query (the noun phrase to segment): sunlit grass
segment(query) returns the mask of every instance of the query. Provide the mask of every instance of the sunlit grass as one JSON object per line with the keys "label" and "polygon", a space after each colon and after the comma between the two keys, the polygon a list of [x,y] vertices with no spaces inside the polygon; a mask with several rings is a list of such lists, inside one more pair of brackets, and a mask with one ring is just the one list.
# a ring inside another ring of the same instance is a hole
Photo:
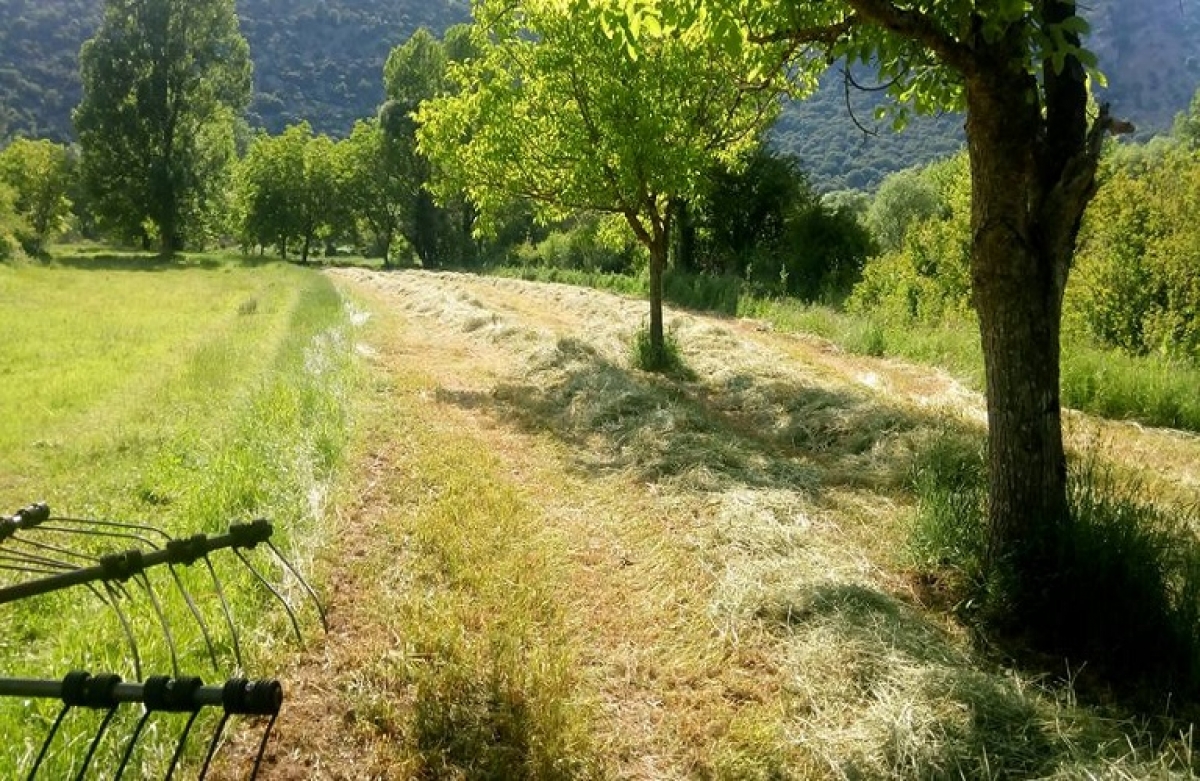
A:
{"label": "sunlit grass", "polygon": [[[8,513],[33,500],[45,499],[58,514],[150,523],[176,536],[222,532],[231,522],[266,516],[276,524],[275,542],[304,559],[323,484],[338,460],[346,433],[342,384],[349,351],[342,300],[323,276],[283,264],[244,265],[223,256],[202,256],[164,265],[147,258],[91,252],[61,256],[47,266],[0,267],[0,306],[6,313],[5,339],[0,343],[0,511]],[[88,592],[77,590],[0,607],[0,664],[5,675],[58,678],[69,669],[109,671],[133,678],[130,653],[115,615]],[[214,673],[194,620],[162,572],[150,575],[166,606],[185,671],[223,680],[234,672],[230,641],[203,572],[181,573],[198,597],[221,654],[221,670]],[[259,587],[228,558],[217,562],[234,608],[250,675],[269,675],[266,655],[290,628]],[[0,732],[16,737],[0,749],[0,775],[8,776],[32,758],[25,737],[36,746],[54,709],[0,700]],[[146,675],[172,672],[162,630],[142,595],[128,604]],[[55,773],[83,757],[71,733],[56,742]],[[150,740],[136,761],[161,763],[169,754],[169,740]],[[106,740],[96,763],[112,769],[120,740]]]}
{"label": "sunlit grass", "polygon": [[[757,294],[735,278],[698,277],[677,272],[668,275],[665,298],[680,306],[759,320],[778,331],[808,333],[825,338],[850,352],[864,355],[897,357],[946,369],[978,391],[983,388],[983,361],[977,323],[965,321],[937,326],[912,323],[897,324],[823,305]],[[1062,396],[1064,405],[1107,418],[1133,420],[1149,425],[1200,431],[1200,369],[1194,362],[1166,359],[1158,355],[1133,356],[1114,349],[1099,348],[1069,334],[1064,337],[1062,368]],[[535,267],[501,268],[491,273],[525,279],[588,286],[626,295],[647,296],[647,279],[640,277]]]}

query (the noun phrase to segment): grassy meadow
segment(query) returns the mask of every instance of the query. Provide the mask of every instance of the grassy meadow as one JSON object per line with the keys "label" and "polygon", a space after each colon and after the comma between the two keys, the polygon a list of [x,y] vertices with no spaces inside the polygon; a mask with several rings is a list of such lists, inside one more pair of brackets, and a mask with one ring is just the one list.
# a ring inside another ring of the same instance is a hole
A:
{"label": "grassy meadow", "polygon": [[[174,536],[223,532],[231,522],[265,517],[275,522],[275,542],[304,568],[310,563],[314,529],[325,511],[325,487],[341,455],[347,432],[344,392],[348,355],[345,306],[328,281],[318,274],[280,263],[252,264],[218,256],[188,257],[166,265],[147,257],[65,248],[47,265],[0,266],[0,308],[6,313],[0,350],[0,507],[8,514],[32,501],[46,500],[56,515],[150,524]],[[0,611],[0,655],[5,676],[58,677],[70,669],[113,672],[134,679],[129,648],[115,614],[86,589],[76,589],[6,605]],[[217,683],[234,674],[231,640],[213,599],[212,586],[199,565],[180,569],[210,627],[220,658],[221,672],[214,672],[197,626],[164,571],[150,574],[179,648],[181,670]],[[274,669],[263,661],[289,641],[287,620],[228,551],[212,555],[232,606],[249,677],[269,677]],[[0,747],[0,776],[13,777],[33,759],[57,706],[0,699],[0,735],[17,736]],[[130,581],[123,596],[146,675],[171,673],[171,661],[158,620],[135,581]],[[69,718],[50,758],[50,776],[65,777],[97,724],[87,714]],[[134,765],[162,768],[181,720],[143,743]],[[94,766],[113,768],[122,741],[112,737],[101,744]],[[108,549],[129,547],[122,540],[105,543]],[[278,567],[263,565],[270,578]]]}

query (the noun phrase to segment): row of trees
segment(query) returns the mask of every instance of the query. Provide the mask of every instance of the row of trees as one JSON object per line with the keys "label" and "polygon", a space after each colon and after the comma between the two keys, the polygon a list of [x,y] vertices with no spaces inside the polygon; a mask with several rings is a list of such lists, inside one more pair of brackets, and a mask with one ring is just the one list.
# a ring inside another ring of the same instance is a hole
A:
{"label": "row of trees", "polygon": [[431,173],[429,162],[416,150],[414,113],[422,102],[445,92],[447,66],[469,54],[471,45],[465,27],[450,28],[443,43],[423,29],[390,54],[384,70],[386,100],[376,118],[358,121],[347,139],[336,141],[325,135],[314,136],[307,122],[290,127],[277,137],[264,134],[255,137],[235,170],[233,190],[235,229],[244,246],[274,246],[286,258],[290,248],[296,247],[304,261],[315,243],[364,243],[391,265],[396,241],[401,238],[418,260],[428,267],[452,258],[461,262],[473,255],[473,212],[463,199],[448,198],[444,206],[435,205],[428,189]]}

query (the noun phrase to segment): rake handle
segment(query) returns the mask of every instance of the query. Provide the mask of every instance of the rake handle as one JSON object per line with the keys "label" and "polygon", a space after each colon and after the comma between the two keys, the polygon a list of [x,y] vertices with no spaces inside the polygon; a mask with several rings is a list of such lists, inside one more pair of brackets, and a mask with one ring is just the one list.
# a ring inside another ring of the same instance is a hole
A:
{"label": "rake handle", "polygon": [[283,700],[282,684],[276,679],[249,680],[242,678],[230,679],[222,685],[203,685],[199,678],[173,678],[162,676],[149,678],[143,683],[123,681],[116,675],[96,675],[76,670],[60,680],[10,678],[0,678],[0,697],[59,699],[69,706],[110,709],[123,704],[144,704],[151,710],[170,712],[195,712],[207,707],[222,707],[227,714],[273,716],[279,713]]}

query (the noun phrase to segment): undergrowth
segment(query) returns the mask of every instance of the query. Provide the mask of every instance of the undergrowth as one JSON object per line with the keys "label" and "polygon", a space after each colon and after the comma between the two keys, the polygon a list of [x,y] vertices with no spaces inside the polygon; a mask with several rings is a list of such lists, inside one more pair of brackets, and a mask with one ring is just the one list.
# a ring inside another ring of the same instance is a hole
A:
{"label": "undergrowth", "polygon": [[1186,509],[1158,507],[1138,483],[1116,478],[1088,454],[1072,462],[1069,477],[1069,518],[1045,530],[1050,558],[1033,574],[1015,571],[1004,563],[987,565],[986,482],[983,454],[977,438],[952,433],[933,443],[916,459],[910,481],[920,502],[909,548],[919,568],[949,595],[959,614],[1021,657],[1062,669],[1088,669],[1078,683],[1096,683],[1096,691],[1114,691],[1136,707],[1162,707],[1169,701],[1195,704],[1200,693],[1200,541],[1196,536],[1196,518]]}

